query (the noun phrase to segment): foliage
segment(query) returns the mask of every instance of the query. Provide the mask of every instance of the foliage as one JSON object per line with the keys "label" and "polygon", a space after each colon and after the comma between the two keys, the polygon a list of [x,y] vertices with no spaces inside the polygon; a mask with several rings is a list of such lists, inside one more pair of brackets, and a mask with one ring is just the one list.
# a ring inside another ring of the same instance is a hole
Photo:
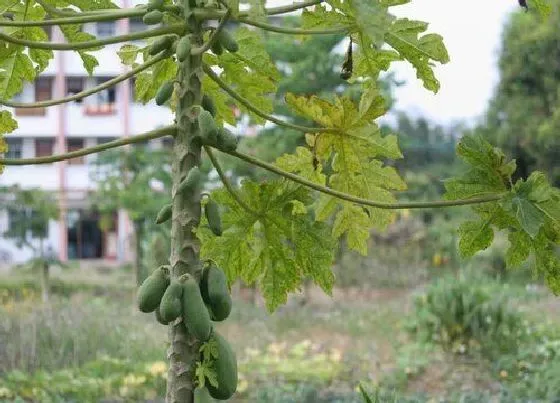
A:
{"label": "foliage", "polygon": [[531,330],[523,319],[522,315],[511,306],[511,300],[501,291],[501,284],[482,275],[474,276],[470,274],[461,273],[457,276],[446,276],[427,288],[426,293],[416,298],[414,312],[408,327],[410,331],[423,341],[437,343],[460,353],[476,351],[480,351],[489,356],[501,353],[508,353],[515,352],[520,344],[526,339]]}

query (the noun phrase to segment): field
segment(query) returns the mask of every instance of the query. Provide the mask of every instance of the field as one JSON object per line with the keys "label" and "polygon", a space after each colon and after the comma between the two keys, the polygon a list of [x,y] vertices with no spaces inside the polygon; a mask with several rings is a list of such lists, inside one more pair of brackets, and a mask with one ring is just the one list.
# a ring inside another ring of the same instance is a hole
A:
{"label": "field", "polygon": [[[415,286],[389,286],[364,290],[355,287],[337,288],[331,298],[312,288],[292,297],[288,304],[272,315],[267,314],[260,300],[247,289],[234,288],[235,307],[231,319],[217,327],[233,344],[238,354],[241,381],[234,402],[363,402],[356,388],[360,382],[375,400],[385,402],[545,402],[560,401],[558,381],[560,366],[555,358],[560,352],[560,301],[540,287],[500,281],[467,273],[463,276],[469,290],[490,284],[500,297],[500,308],[514,313],[514,324],[505,331],[520,332],[511,346],[502,328],[484,338],[466,330],[469,326],[465,315],[456,339],[444,340],[435,333],[426,338],[421,336],[426,320],[419,308],[427,290],[446,290],[456,281],[447,272]],[[165,361],[166,331],[151,315],[139,313],[134,304],[134,289],[130,274],[122,269],[98,272],[88,269],[54,274],[50,301],[42,305],[35,281],[23,276],[3,276],[0,281],[0,401],[82,402],[159,401],[165,390],[166,365]],[[487,312],[484,321],[497,320]],[[489,304],[485,301],[476,310]]]}

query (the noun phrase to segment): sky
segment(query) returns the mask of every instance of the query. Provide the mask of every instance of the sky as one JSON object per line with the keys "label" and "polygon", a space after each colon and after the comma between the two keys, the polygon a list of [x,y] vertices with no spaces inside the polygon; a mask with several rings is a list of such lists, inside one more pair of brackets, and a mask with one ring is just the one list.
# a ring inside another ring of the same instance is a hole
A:
{"label": "sky", "polygon": [[445,65],[438,66],[435,71],[442,87],[436,95],[423,88],[422,84],[416,77],[415,71],[408,65],[400,62],[392,69],[396,74],[397,78],[406,80],[406,85],[397,89],[394,93],[397,99],[396,108],[415,114],[421,114],[439,123],[444,124],[459,120],[471,123],[484,113],[498,79],[497,62],[502,30],[510,14],[519,7],[516,0],[493,0],[481,2],[453,0],[413,0],[409,4],[392,8],[392,13],[400,17],[408,17],[429,22],[429,32],[439,33],[443,36],[451,61]]}

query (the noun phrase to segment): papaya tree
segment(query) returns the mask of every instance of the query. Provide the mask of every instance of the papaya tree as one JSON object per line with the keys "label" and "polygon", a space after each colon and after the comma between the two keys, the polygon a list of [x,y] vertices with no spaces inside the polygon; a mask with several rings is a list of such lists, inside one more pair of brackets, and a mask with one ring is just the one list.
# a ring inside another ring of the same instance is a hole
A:
{"label": "papaya tree", "polygon": [[[237,0],[153,0],[139,7],[120,9],[108,0],[1,0],[0,68],[3,105],[10,107],[50,106],[79,99],[135,76],[137,99],[172,108],[176,117],[170,125],[150,132],[59,155],[29,159],[0,159],[0,166],[49,163],[171,135],[172,190],[156,219],[158,223],[171,221],[171,251],[169,263],[158,268],[139,287],[138,302],[141,312],[154,312],[157,320],[167,325],[169,338],[167,402],[199,402],[209,395],[225,401],[237,390],[236,354],[212,324],[226,318],[232,308],[228,287],[237,279],[257,284],[271,313],[309,277],[329,294],[335,281],[331,268],[336,240],[345,236],[347,245],[365,255],[371,228],[383,229],[390,223],[394,210],[472,206],[476,217],[458,227],[462,255],[469,256],[491,245],[495,230],[507,232],[512,246],[505,252],[508,265],[515,266],[531,258],[553,292],[560,292],[560,261],[554,249],[560,240],[560,190],[550,186],[545,175],[538,172],[514,182],[515,162],[480,136],[465,136],[455,148],[466,167],[463,175],[447,179],[445,200],[399,203],[397,196],[407,185],[387,161],[402,158],[396,134],[381,134],[376,120],[388,111],[377,84],[380,74],[396,62],[409,61],[426,89],[437,93],[440,85],[432,68],[450,60],[440,35],[428,32],[428,23],[392,15],[391,10],[409,0],[309,0],[285,6],[267,7],[264,1],[252,1],[248,9],[241,10]],[[259,30],[278,32],[303,40],[311,35],[345,34],[353,43],[339,69],[342,77],[362,86],[358,102],[344,96],[285,95],[286,106],[312,124],[293,123],[289,118],[271,114],[279,73],[263,46]],[[32,81],[56,51],[77,51],[90,71],[97,62],[89,51],[113,43],[124,43],[118,55],[131,70],[94,88],[64,98],[27,104],[10,100],[22,87],[23,80]],[[269,122],[305,133],[306,143],[271,163],[236,149],[236,138],[223,125],[235,123],[231,102],[258,123]],[[141,16],[147,27],[143,31],[96,40],[80,33],[79,24]],[[220,152],[278,175],[275,179],[258,182],[247,180],[238,185],[230,182],[220,164]],[[204,160],[212,163],[224,187],[210,191],[204,188],[199,167]],[[275,26],[267,17],[288,13],[302,9],[302,27]],[[44,42],[41,26],[60,26],[67,43]],[[1,132],[13,131],[18,126],[8,110],[1,110]],[[547,11],[543,0],[528,2],[529,9]],[[229,20],[242,25],[233,34],[226,26]],[[128,42],[147,39],[146,47]]]}

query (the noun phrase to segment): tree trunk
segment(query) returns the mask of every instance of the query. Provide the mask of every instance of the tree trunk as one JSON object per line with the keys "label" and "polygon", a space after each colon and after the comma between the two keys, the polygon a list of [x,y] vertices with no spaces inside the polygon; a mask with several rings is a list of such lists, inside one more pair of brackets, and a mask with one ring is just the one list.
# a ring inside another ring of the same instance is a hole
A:
{"label": "tree trunk", "polygon": [[[177,186],[186,176],[191,169],[200,164],[201,146],[192,141],[198,134],[198,124],[192,110],[192,105],[201,105],[202,56],[190,56],[178,66],[179,95],[176,110],[176,123],[178,128],[173,147],[172,171],[173,179],[173,206],[170,259],[172,278],[178,278],[186,272],[200,278],[201,266],[199,258],[199,243],[193,231],[198,225],[201,213],[200,198],[200,190],[176,193]],[[168,331],[170,346],[168,352],[169,365],[166,401],[170,403],[193,403],[195,361],[198,356],[199,342],[189,333],[180,318],[169,325]],[[202,34],[201,25],[190,12],[190,0],[182,0],[187,24],[191,33],[191,41],[193,47],[202,45]],[[180,4],[180,0],[174,1]]]}
{"label": "tree trunk", "polygon": [[49,299],[49,264],[47,260],[43,258],[42,257],[41,265],[42,267],[40,268],[41,272],[41,285],[42,299],[43,303],[47,303]]}
{"label": "tree trunk", "polygon": [[145,274],[143,268],[143,263],[142,240],[144,231],[143,220],[135,220],[133,223],[135,234],[134,233],[135,245],[135,274],[137,287],[141,285],[145,278]]}

